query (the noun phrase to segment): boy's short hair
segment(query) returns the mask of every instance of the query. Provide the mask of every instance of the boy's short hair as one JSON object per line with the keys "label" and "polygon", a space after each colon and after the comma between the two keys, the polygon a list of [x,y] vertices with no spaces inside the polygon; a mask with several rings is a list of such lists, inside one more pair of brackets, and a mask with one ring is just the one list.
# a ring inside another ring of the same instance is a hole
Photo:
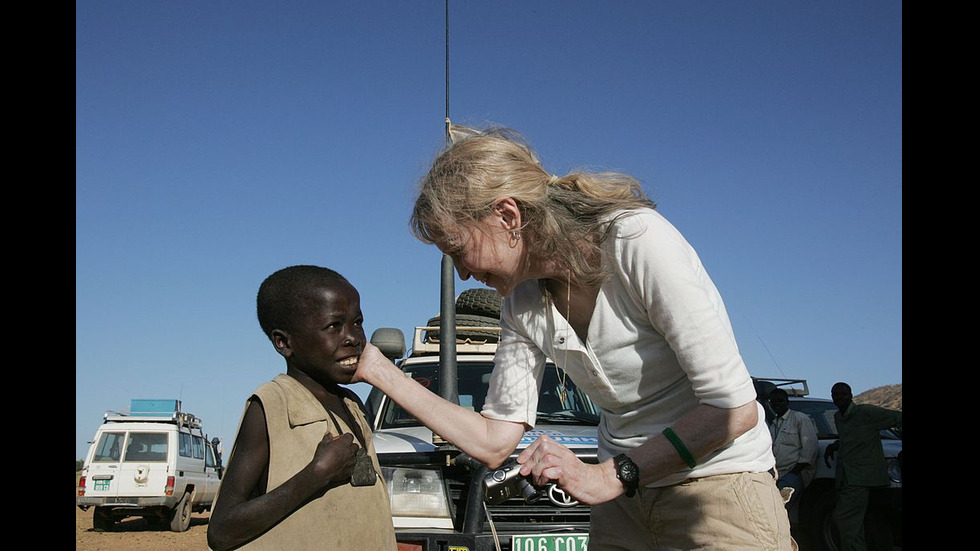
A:
{"label": "boy's short hair", "polygon": [[272,331],[276,329],[291,330],[296,319],[304,313],[303,309],[306,305],[310,290],[315,288],[335,286],[340,283],[350,285],[349,281],[336,271],[323,267],[311,265],[295,265],[278,270],[266,278],[260,286],[257,296],[257,313],[260,326],[267,337],[272,338]]}

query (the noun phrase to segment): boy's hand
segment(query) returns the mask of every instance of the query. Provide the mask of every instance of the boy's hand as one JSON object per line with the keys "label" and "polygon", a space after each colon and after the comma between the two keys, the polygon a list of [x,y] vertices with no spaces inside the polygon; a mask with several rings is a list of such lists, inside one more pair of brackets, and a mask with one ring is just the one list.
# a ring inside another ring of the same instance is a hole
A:
{"label": "boy's hand", "polygon": [[354,436],[350,432],[336,437],[328,431],[317,447],[311,463],[318,480],[326,482],[349,481],[355,462],[355,455],[359,447],[354,441]]}

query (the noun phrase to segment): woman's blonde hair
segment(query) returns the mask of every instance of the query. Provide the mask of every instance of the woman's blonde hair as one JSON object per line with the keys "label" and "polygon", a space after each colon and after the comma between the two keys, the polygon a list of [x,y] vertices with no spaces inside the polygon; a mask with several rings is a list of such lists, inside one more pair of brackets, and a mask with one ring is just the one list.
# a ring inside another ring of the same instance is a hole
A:
{"label": "woman's blonde hair", "polygon": [[574,172],[558,177],[543,169],[535,153],[522,136],[512,129],[496,127],[481,131],[464,127],[454,127],[454,134],[460,137],[438,155],[428,173],[422,178],[410,223],[411,230],[417,238],[426,243],[446,242],[460,233],[462,227],[481,220],[490,214],[496,200],[509,197],[515,200],[524,219],[521,234],[529,253],[538,259],[551,259],[571,272],[572,279],[581,284],[599,285],[606,275],[601,262],[601,244],[607,238],[609,216],[616,211],[640,208],[655,208],[655,203],[647,197],[636,180],[625,174],[610,172]]}

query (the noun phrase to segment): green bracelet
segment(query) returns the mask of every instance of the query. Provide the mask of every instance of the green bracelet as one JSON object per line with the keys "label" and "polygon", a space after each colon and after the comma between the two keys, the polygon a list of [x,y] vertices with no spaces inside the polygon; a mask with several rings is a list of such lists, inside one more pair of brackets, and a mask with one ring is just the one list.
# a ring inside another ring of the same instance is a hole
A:
{"label": "green bracelet", "polygon": [[696,467],[697,463],[692,455],[678,436],[674,433],[670,427],[666,427],[661,433],[669,440],[686,464],[692,469]]}

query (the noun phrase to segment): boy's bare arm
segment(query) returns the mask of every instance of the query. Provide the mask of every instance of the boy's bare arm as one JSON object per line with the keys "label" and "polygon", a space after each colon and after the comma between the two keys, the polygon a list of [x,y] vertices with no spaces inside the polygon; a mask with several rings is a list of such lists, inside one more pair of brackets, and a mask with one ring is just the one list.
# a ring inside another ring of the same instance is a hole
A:
{"label": "boy's bare arm", "polygon": [[216,551],[229,549],[252,539],[278,523],[302,503],[331,484],[349,480],[354,463],[357,446],[351,433],[338,436],[327,433],[319,444],[310,463],[285,483],[269,492],[265,492],[265,480],[269,459],[269,450],[264,411],[259,402],[253,400],[247,408],[235,446],[234,456],[223,479],[218,499],[210,517],[207,537],[209,547]]}

